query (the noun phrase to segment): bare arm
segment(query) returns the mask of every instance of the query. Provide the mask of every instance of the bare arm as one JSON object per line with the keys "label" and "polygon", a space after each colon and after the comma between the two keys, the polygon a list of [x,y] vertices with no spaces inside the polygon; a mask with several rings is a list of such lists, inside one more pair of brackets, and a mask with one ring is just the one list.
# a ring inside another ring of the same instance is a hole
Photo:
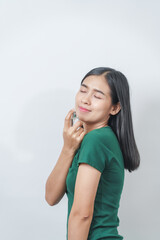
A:
{"label": "bare arm", "polygon": [[93,216],[95,199],[99,182],[101,176],[101,172],[95,168],[86,163],[80,163],[78,170],[75,184],[74,199],[73,203],[69,217],[68,224],[68,240],[87,240]]}
{"label": "bare arm", "polygon": [[46,183],[46,187],[45,198],[48,203],[48,204],[52,206],[57,204],[62,198],[64,195],[66,191],[66,179],[68,172],[69,168],[71,165],[74,155],[73,151],[68,151],[70,150],[66,149],[63,147],[58,160],[54,168],[48,178]]}
{"label": "bare arm", "polygon": [[[66,178],[68,173],[69,167],[70,167],[75,154],[76,149],[78,148],[83,138],[86,133],[82,127],[81,129],[82,121],[77,121],[72,127],[70,122],[72,114],[73,114],[74,110],[70,110],[65,119],[64,129],[63,132],[64,144],[61,153],[57,162],[54,168],[48,178],[45,187],[45,198],[48,203],[48,204],[52,206],[57,204],[61,199],[65,193],[66,189]],[[77,128],[80,127],[79,129]]]}

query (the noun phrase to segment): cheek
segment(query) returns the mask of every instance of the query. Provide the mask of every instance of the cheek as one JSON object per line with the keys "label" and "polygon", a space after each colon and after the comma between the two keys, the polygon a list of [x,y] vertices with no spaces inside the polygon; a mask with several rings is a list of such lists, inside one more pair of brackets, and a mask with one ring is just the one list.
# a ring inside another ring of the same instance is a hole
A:
{"label": "cheek", "polygon": [[95,104],[94,105],[97,110],[98,111],[102,113],[107,112],[109,108],[109,104],[107,104],[103,102],[95,102]]}
{"label": "cheek", "polygon": [[103,110],[104,108],[104,102],[101,101],[103,100],[100,100],[94,99],[92,103],[94,107],[100,110]]}
{"label": "cheek", "polygon": [[77,93],[75,97],[75,102],[78,103],[79,101],[79,94]]}
{"label": "cheek", "polygon": [[80,100],[82,99],[84,95],[80,92],[77,92],[76,97],[79,101]]}

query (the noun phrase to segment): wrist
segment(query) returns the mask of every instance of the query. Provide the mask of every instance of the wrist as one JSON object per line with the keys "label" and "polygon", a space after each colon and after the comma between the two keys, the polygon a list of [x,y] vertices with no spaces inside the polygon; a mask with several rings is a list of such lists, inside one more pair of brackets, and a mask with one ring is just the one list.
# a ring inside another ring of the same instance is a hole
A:
{"label": "wrist", "polygon": [[75,150],[72,149],[65,146],[63,146],[62,151],[63,153],[69,155],[74,156]]}

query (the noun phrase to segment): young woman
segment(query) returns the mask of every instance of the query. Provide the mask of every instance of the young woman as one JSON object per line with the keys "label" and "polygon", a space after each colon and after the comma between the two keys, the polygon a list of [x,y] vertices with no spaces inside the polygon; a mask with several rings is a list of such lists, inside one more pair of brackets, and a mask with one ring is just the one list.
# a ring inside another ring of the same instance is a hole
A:
{"label": "young woman", "polygon": [[[120,200],[124,182],[124,170],[133,171],[139,167],[140,163],[140,158],[134,137],[131,112],[129,87],[127,79],[122,73],[111,68],[99,67],[92,70],[85,75],[81,82],[80,88],[76,95],[75,102],[75,109],[70,110],[66,117],[63,132],[64,144],[59,158],[46,183],[46,201],[51,205],[57,204],[66,192],[68,199],[67,234],[66,236],[67,240],[98,240],[103,239],[112,240],[123,239],[123,236],[119,234],[117,228],[119,224],[118,212]],[[71,117],[75,110],[79,120],[72,126],[70,125]]]}

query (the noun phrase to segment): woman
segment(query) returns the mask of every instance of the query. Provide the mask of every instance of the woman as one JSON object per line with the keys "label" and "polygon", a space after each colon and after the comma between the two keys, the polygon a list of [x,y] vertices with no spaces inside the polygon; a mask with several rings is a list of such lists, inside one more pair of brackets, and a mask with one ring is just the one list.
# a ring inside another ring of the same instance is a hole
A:
{"label": "woman", "polygon": [[[75,102],[75,109],[73,109],[66,115],[63,132],[64,144],[59,158],[46,183],[46,201],[51,205],[57,204],[66,192],[68,199],[67,236],[67,240],[98,240],[103,239],[112,240],[123,239],[123,236],[119,235],[117,228],[119,226],[118,209],[124,182],[124,170],[126,169],[130,172],[138,168],[140,164],[140,158],[134,137],[130,104],[130,98],[128,81],[122,73],[111,68],[102,67],[93,69],[85,75],[81,82],[80,88],[76,95]],[[80,119],[72,126],[70,126],[70,121],[74,110]]]}

